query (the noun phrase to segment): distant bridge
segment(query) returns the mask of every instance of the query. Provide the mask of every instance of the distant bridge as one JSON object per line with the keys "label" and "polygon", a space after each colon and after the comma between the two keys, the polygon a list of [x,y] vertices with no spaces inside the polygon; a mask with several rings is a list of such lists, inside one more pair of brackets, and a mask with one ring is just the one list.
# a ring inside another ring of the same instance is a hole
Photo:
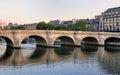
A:
{"label": "distant bridge", "polygon": [[54,44],[56,39],[60,39],[61,41],[61,45],[74,46],[81,46],[81,44],[85,44],[98,45],[120,45],[120,33],[110,32],[91,32],[83,31],[85,32],[81,31],[65,31],[49,30],[0,30],[0,37],[2,37],[6,42],[8,47],[19,48],[21,48],[21,44],[22,42],[26,37],[30,37],[35,39],[36,40],[36,44],[39,46],[52,47],[54,47]]}

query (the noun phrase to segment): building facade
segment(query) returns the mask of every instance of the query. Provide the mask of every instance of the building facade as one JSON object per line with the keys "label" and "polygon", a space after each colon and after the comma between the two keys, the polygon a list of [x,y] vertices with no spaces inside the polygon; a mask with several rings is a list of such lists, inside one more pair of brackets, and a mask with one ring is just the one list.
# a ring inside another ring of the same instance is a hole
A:
{"label": "building facade", "polygon": [[93,19],[80,19],[83,20],[85,24],[90,26],[91,25],[93,27],[95,27],[91,30],[89,31],[99,31],[99,16],[95,16],[95,18]]}
{"label": "building facade", "polygon": [[55,20],[48,22],[53,24],[56,25],[69,25],[70,24],[74,25],[78,22],[77,21],[76,19],[72,19],[72,20],[60,21],[62,20]]}
{"label": "building facade", "polygon": [[8,23],[5,27],[5,29],[12,29],[10,28],[14,26],[18,26],[18,24],[17,23]]}
{"label": "building facade", "polygon": [[62,24],[62,21],[60,20],[53,20],[48,23],[51,23],[55,25],[59,25]]}
{"label": "building facade", "polygon": [[35,30],[37,25],[37,23],[34,23],[30,24],[24,24],[26,30]]}
{"label": "building facade", "polygon": [[115,7],[117,8],[112,8],[108,9],[104,12],[102,14],[100,17],[99,26],[99,30],[101,31],[105,31],[118,32],[120,31],[120,7]]}
{"label": "building facade", "polygon": [[0,29],[4,29],[7,25],[5,22],[0,22]]}

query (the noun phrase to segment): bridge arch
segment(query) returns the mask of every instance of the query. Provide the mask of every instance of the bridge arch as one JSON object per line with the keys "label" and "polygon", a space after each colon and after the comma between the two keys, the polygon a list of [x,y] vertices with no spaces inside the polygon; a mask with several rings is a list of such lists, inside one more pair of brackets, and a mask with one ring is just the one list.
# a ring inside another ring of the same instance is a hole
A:
{"label": "bridge arch", "polygon": [[14,47],[13,42],[13,40],[8,37],[4,36],[0,36],[2,38],[5,40],[7,48],[8,47]]}
{"label": "bridge arch", "polygon": [[81,44],[85,44],[92,45],[98,45],[98,43],[99,43],[97,38],[93,37],[89,36],[91,37],[86,37],[81,40]]}
{"label": "bridge arch", "polygon": [[105,40],[105,45],[112,45],[115,46],[113,45],[117,46],[120,45],[120,38],[116,37],[110,37]]}
{"label": "bridge arch", "polygon": [[60,37],[56,37],[53,41],[53,46],[56,42],[56,40],[59,40],[60,41],[60,45],[69,46],[75,46],[75,42],[73,38],[69,36],[58,36]]}
{"label": "bridge arch", "polygon": [[28,35],[30,36],[25,36],[25,37],[21,39],[20,44],[21,45],[23,41],[24,40],[29,37],[30,38],[34,38],[36,43],[36,46],[47,46],[47,41],[44,37],[37,35]]}

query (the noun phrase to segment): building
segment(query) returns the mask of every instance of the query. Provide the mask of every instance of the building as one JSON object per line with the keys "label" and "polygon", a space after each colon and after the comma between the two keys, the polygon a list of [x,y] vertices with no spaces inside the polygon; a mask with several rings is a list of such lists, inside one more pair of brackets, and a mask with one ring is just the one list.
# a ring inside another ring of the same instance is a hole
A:
{"label": "building", "polygon": [[89,26],[90,26],[90,25],[94,27],[95,28],[91,31],[99,31],[99,16],[95,16],[95,18],[93,19],[79,19],[83,21],[84,21],[85,24]]}
{"label": "building", "polygon": [[9,24],[5,26],[5,29],[12,29],[10,28],[14,26],[18,26],[18,24],[16,23],[7,23]]}
{"label": "building", "polygon": [[63,23],[62,22],[61,20],[52,20],[54,21],[51,21],[49,22],[55,25],[59,25]]}
{"label": "building", "polygon": [[49,22],[55,25],[66,25],[73,24],[73,25],[77,23],[76,19],[72,19],[72,20],[60,21],[62,20],[54,20]]}
{"label": "building", "polygon": [[37,23],[32,23],[34,24],[24,24],[26,30],[35,30],[37,25]]}
{"label": "building", "polygon": [[7,25],[5,22],[0,22],[0,29],[4,29]]}
{"label": "building", "polygon": [[73,20],[62,21],[62,24],[65,25],[69,25],[70,24],[74,25],[78,22],[77,21],[76,19],[71,19]]}
{"label": "building", "polygon": [[95,16],[94,23],[94,27],[95,31],[99,31],[99,25],[100,15],[96,15],[98,16]]}
{"label": "building", "polygon": [[120,7],[114,7],[116,8],[111,8],[106,10],[106,11],[101,14],[99,24],[99,30],[101,31],[105,31],[118,32],[120,31]]}

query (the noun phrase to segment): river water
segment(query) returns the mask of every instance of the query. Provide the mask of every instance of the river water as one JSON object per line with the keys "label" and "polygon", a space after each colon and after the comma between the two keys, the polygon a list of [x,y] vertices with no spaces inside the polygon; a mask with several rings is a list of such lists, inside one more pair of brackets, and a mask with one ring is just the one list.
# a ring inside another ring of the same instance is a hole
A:
{"label": "river water", "polygon": [[84,45],[81,47],[66,47],[50,48],[46,48],[38,47],[36,48],[34,44],[22,44],[22,49],[14,49],[6,48],[5,45],[0,45],[0,75],[120,75],[120,49],[119,47],[105,46],[107,47],[90,46]]}

